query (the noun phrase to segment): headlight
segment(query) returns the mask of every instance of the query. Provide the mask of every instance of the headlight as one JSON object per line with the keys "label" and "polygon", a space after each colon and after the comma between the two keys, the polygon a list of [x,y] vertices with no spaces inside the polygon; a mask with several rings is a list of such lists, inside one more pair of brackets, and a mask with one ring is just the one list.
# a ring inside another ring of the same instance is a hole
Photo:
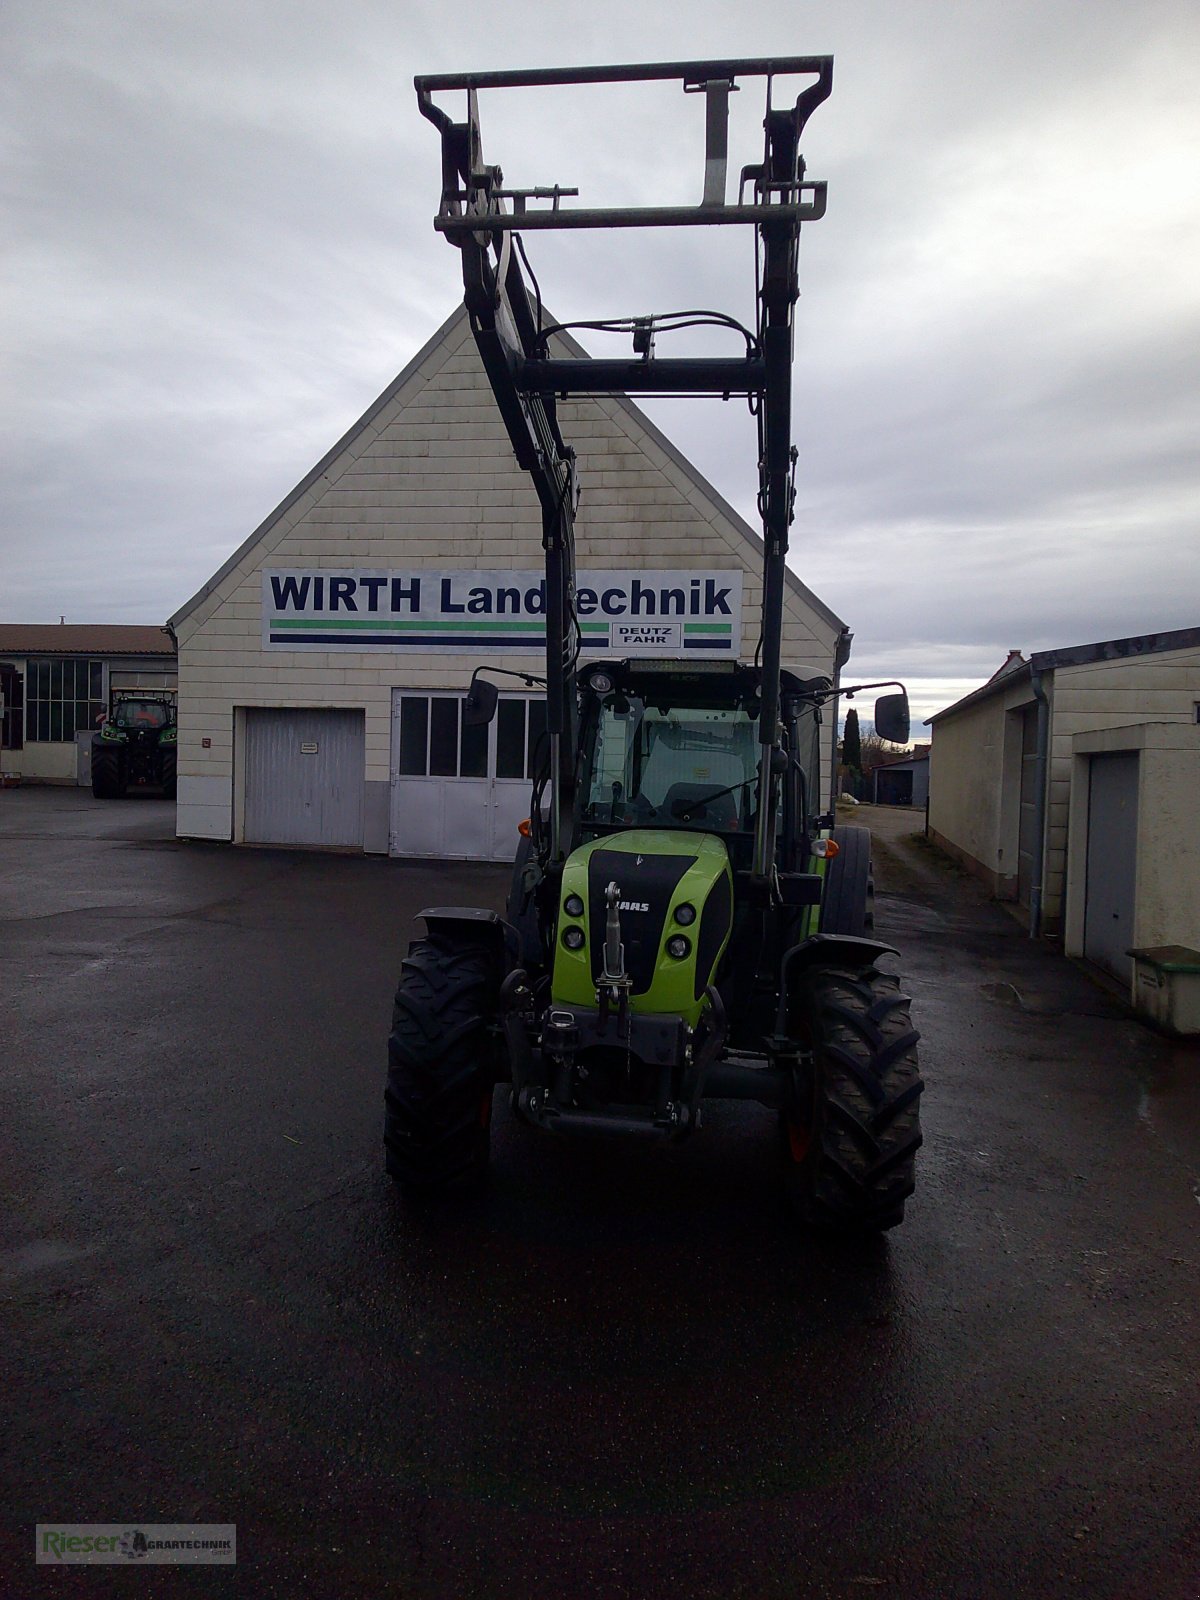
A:
{"label": "headlight", "polygon": [[572,951],[579,951],[585,943],[585,935],[582,928],[573,925],[567,927],[563,934],[563,942],[566,948]]}
{"label": "headlight", "polygon": [[610,674],[602,670],[597,670],[590,674],[588,681],[593,692],[599,696],[605,696],[613,690],[613,680]]}
{"label": "headlight", "polygon": [[564,910],[571,917],[581,918],[584,914],[585,908],[582,898],[576,894],[571,894],[566,897],[564,904]]}
{"label": "headlight", "polygon": [[673,958],[682,960],[690,953],[691,947],[689,939],[682,935],[676,935],[668,939],[666,946],[667,951]]}
{"label": "headlight", "polygon": [[684,902],[675,909],[674,918],[681,926],[689,926],[695,921],[696,911],[694,905]]}

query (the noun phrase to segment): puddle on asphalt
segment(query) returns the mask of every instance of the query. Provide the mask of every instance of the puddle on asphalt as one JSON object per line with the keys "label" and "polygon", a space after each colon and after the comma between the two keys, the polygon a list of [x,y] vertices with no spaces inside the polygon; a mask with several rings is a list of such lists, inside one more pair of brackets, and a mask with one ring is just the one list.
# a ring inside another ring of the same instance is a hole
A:
{"label": "puddle on asphalt", "polygon": [[96,1246],[74,1244],[68,1241],[51,1239],[35,1241],[29,1244],[0,1253],[0,1276],[22,1277],[74,1261],[95,1253]]}
{"label": "puddle on asphalt", "polygon": [[1136,1068],[1141,1087],[1137,1110],[1138,1119],[1153,1131],[1161,1131],[1161,1127],[1177,1128],[1191,1126],[1200,1132],[1200,1039],[1174,1040],[1158,1037],[1159,1060],[1142,1064]]}
{"label": "puddle on asphalt", "polygon": [[1138,1127],[1171,1156],[1190,1186],[1192,1196],[1200,1205],[1200,1039],[1174,1040],[1152,1034],[1147,1030],[1147,1055],[1133,1067],[1141,1088],[1136,1111]]}
{"label": "puddle on asphalt", "polygon": [[1110,1020],[1129,1020],[1129,1013],[1124,1006],[1101,995],[1091,996],[1082,1004],[1064,1003],[1060,997],[1033,990],[1022,990],[1008,980],[980,985],[980,992],[988,998],[1029,1016],[1053,1019],[1066,1016]]}

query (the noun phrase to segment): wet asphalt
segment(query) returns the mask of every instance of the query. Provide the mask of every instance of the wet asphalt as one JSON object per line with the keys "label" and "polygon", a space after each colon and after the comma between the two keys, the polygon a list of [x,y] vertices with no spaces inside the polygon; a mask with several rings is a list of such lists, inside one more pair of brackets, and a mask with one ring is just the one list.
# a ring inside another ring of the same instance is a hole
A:
{"label": "wet asphalt", "polygon": [[[1185,1597],[1200,1594],[1197,1422],[1200,1355],[1200,1052],[1156,1038],[1104,989],[1024,933],[980,888],[908,835],[920,819],[863,808],[877,835],[880,934],[895,940],[923,1039],[926,1144],[908,1221],[882,1242],[842,1247],[795,1232],[783,1208],[770,1115],[730,1105],[682,1148],[549,1140],[517,1126],[498,1099],[492,1182],[482,1198],[439,1209],[405,1206],[381,1174],[380,1112],[390,995],[416,910],[428,903],[502,904],[503,871],[176,843],[170,804],[145,797],[99,803],[80,790],[0,791],[0,1271],[3,1513],[0,1517],[0,1593],[294,1596],[981,1596]],[[77,1568],[51,1582],[33,1563],[34,1522],[236,1522],[238,1568]]]}

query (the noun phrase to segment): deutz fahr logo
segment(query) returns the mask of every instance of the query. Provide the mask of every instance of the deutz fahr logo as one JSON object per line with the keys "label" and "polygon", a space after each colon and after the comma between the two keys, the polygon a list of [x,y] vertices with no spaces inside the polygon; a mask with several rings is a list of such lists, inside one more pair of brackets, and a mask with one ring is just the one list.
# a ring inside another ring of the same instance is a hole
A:
{"label": "deutz fahr logo", "polygon": [[648,624],[613,624],[610,631],[612,648],[680,648],[681,636],[679,623],[658,625]]}

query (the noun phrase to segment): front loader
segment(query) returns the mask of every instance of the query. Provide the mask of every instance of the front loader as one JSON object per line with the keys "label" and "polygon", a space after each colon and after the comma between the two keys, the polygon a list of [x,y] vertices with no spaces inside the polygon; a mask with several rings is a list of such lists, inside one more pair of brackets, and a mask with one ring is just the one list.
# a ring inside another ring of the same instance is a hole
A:
{"label": "front loader", "polygon": [[[419,108],[441,133],[443,190],[435,226],[460,252],[470,324],[518,462],[534,482],[541,508],[546,580],[546,737],[505,917],[477,908],[435,907],[422,913],[428,933],[411,946],[396,990],[385,1101],[386,1170],[408,1192],[438,1193],[478,1181],[486,1170],[494,1088],[506,1084],[517,1117],[563,1137],[597,1131],[673,1142],[694,1135],[712,1099],[753,1100],[777,1115],[786,1192],[806,1224],[864,1233],[896,1225],[913,1190],[922,1086],[907,996],[880,963],[894,951],[873,939],[870,834],[838,827],[821,806],[820,725],[837,691],[830,678],[795,675],[781,661],[785,568],[797,456],[791,442],[791,369],[801,223],[824,215],[825,185],[807,180],[798,145],[807,119],[832,90],[832,58],[807,56],[417,78]],[[616,393],[745,396],[757,417],[763,548],[761,633],[753,660],[634,658],[580,662],[573,523],[583,486],[556,416],[558,398]],[[484,163],[477,101],[480,90],[668,80],[706,98],[706,147],[701,204],[613,210],[566,207],[573,189],[506,189],[500,168]],[[632,335],[632,358],[583,360],[559,355],[521,237],[539,230],[693,226],[749,226],[756,235],[756,326],[747,329],[721,311],[589,320],[587,326]],[[743,79],[766,79],[762,159],[741,169],[738,203],[726,205],[729,97]],[[656,338],[699,322],[736,333],[743,348],[732,357],[658,356]],[[876,731],[892,741],[908,739],[908,701],[902,689],[876,702]],[[465,721],[490,721],[499,691],[476,671],[463,708]],[[773,105],[773,80],[786,75],[810,79],[793,104]],[[466,120],[454,121],[433,96],[466,91]]]}

